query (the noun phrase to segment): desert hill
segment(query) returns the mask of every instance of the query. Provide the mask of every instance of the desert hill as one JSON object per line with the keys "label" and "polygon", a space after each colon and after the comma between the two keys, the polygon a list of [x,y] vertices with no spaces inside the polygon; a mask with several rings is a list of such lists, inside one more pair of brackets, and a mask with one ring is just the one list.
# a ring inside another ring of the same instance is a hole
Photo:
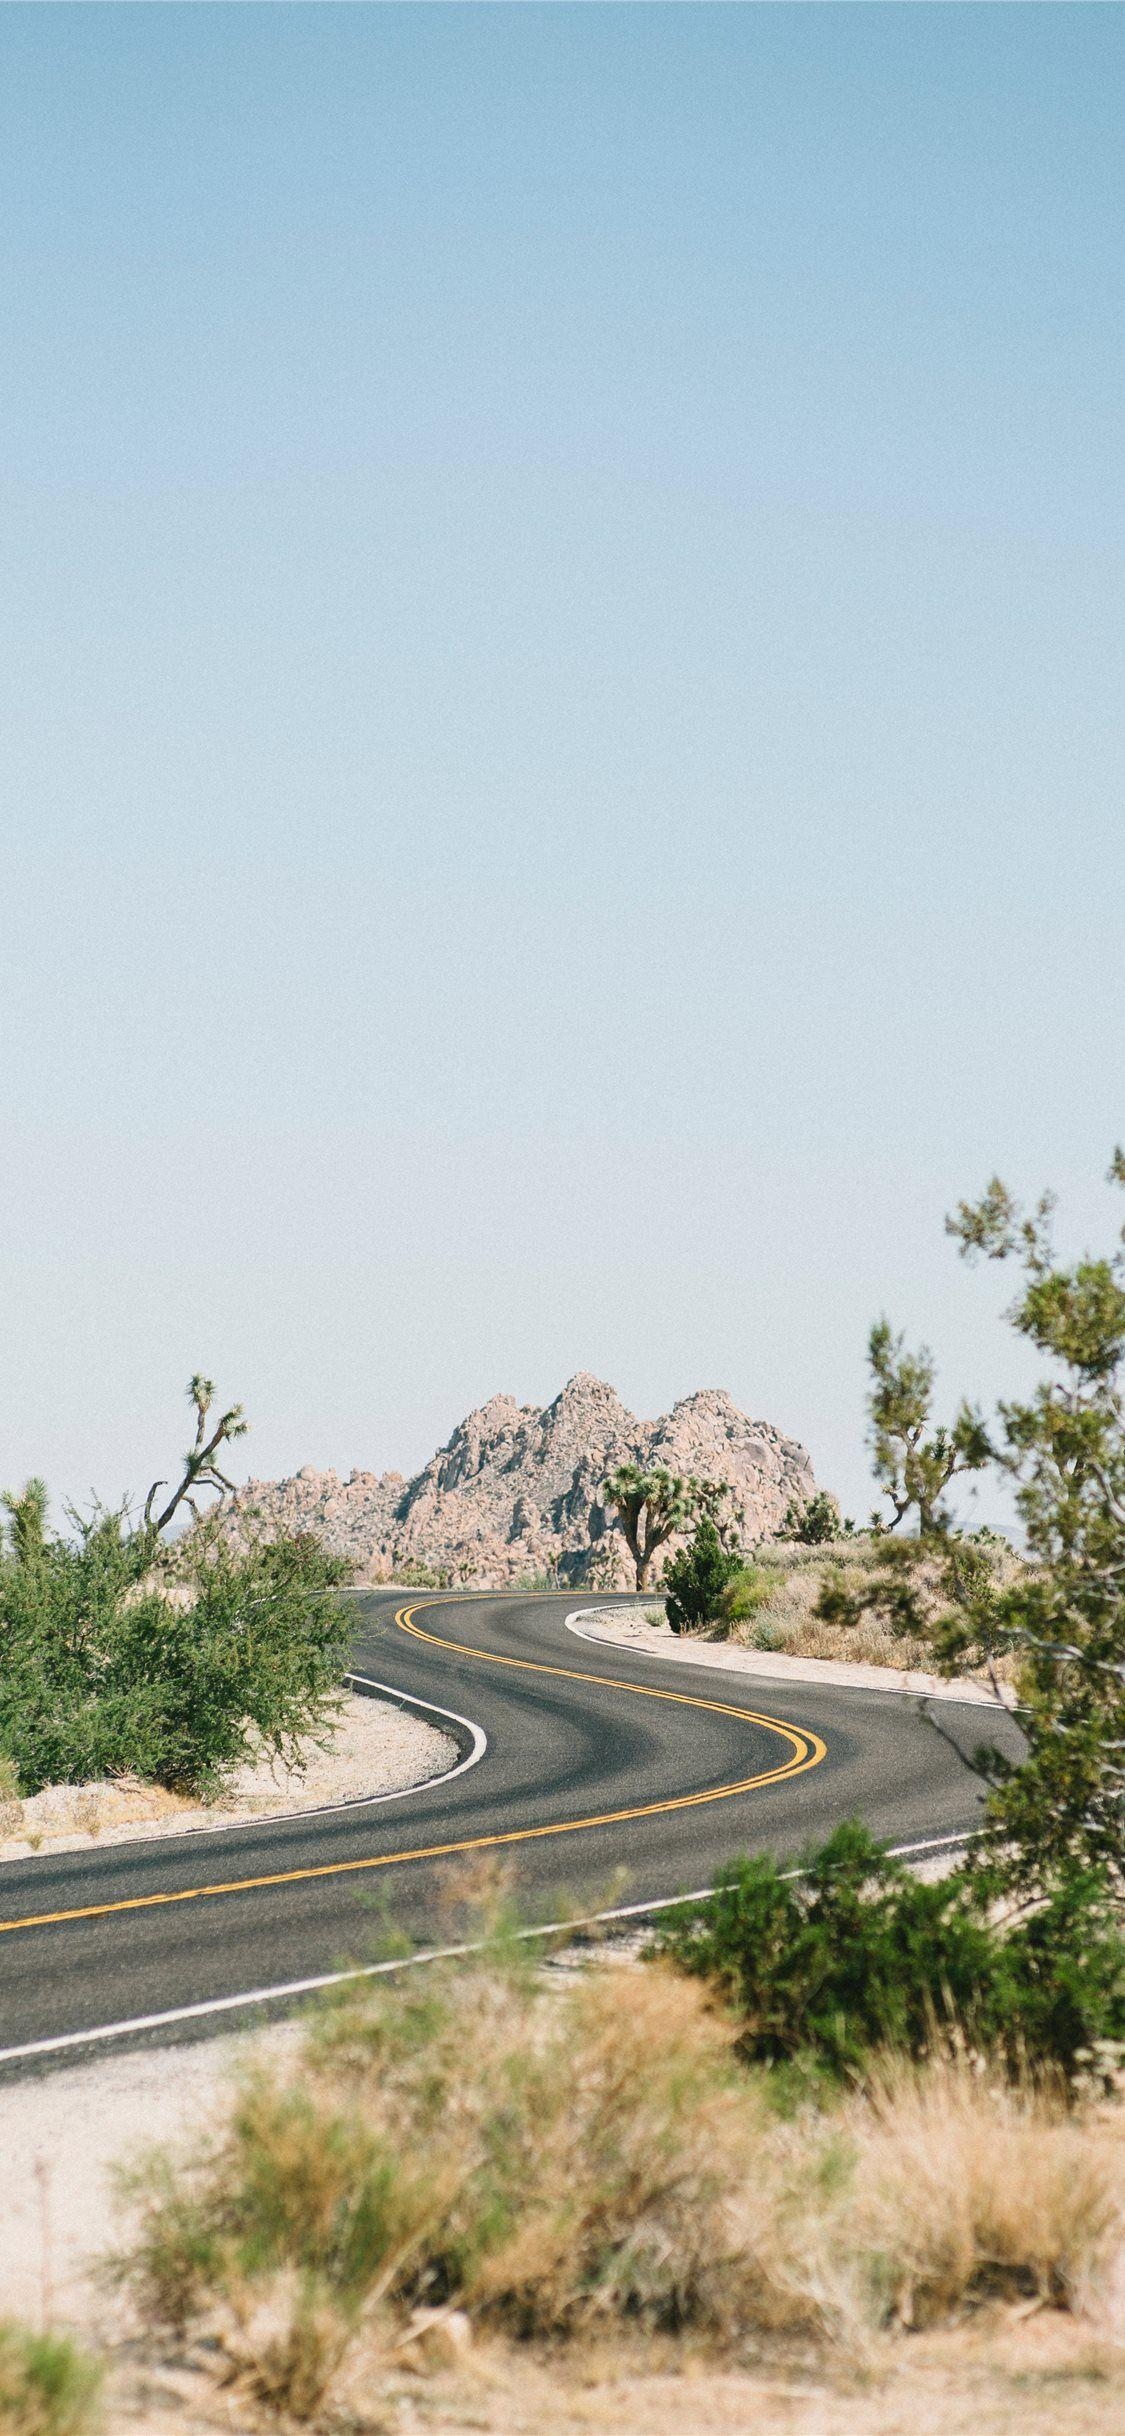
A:
{"label": "desert hill", "polygon": [[346,1479],[308,1467],[284,1481],[248,1483],[232,1502],[232,1517],[253,1514],[285,1530],[310,1529],[353,1564],[359,1580],[391,1580],[406,1567],[426,1565],[450,1580],[500,1586],[530,1575],[553,1572],[564,1582],[629,1580],[628,1555],[600,1500],[601,1482],[618,1462],[629,1459],[732,1482],[745,1509],[748,1541],[774,1532],[792,1497],[806,1498],[816,1485],[806,1450],[768,1423],[748,1419],[724,1390],[704,1390],[683,1399],[656,1422],[640,1421],[625,1408],[612,1386],[579,1372],[544,1410],[499,1394],[471,1413],[416,1477],[356,1470]]}

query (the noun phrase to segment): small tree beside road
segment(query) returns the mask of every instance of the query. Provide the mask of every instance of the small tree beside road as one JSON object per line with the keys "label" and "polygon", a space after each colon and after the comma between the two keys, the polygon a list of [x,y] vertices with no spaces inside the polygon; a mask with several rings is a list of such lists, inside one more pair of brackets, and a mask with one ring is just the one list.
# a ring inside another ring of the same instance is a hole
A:
{"label": "small tree beside road", "polygon": [[[925,1639],[943,1673],[1015,1658],[1027,1750],[1021,1762],[988,1761],[992,1782],[986,1817],[993,1834],[976,1861],[994,1885],[1035,1900],[1066,1879],[1092,1871],[1125,1900],[1125,1249],[1060,1262],[1053,1247],[1051,1195],[1027,1212],[995,1178],[977,1203],[962,1202],[946,1226],[965,1257],[1016,1263],[1023,1275],[1007,1321],[1044,1358],[1045,1373],[1029,1396],[1000,1404],[992,1423],[963,1405],[950,1433],[929,1427],[933,1372],[929,1356],[908,1357],[883,1321],[872,1333],[872,1438],[876,1474],[891,1497],[895,1522],[916,1516],[917,1536],[883,1539],[883,1562],[858,1594],[840,1578],[826,1582],[817,1612],[845,1625],[873,1608],[900,1630]],[[993,1532],[961,1532],[944,1501],[954,1474],[987,1469],[1013,1493],[1027,1552],[1020,1562]],[[1125,1152],[1116,1151],[1108,1180],[1125,1187]]]}
{"label": "small tree beside road", "polygon": [[851,1518],[842,1518],[839,1504],[829,1491],[816,1491],[808,1500],[791,1499],[777,1536],[782,1540],[791,1540],[806,1546],[822,1545],[852,1534],[855,1527]]}
{"label": "small tree beside road", "polygon": [[665,1567],[663,1582],[667,1620],[674,1634],[715,1622],[721,1612],[725,1591],[743,1569],[740,1551],[725,1544],[712,1517],[705,1512],[698,1518],[692,1539]]}
{"label": "small tree beside road", "polygon": [[[334,1712],[349,1639],[347,1618],[335,1593],[348,1570],[308,1533],[230,1543],[219,1514],[200,1512],[199,1492],[229,1487],[216,1465],[217,1450],[247,1426],[237,1405],[211,1422],[211,1383],[195,1376],[187,1390],[196,1416],[196,1437],[175,1492],[156,1510],[161,1482],[154,1484],[138,1522],[124,1508],[71,1515],[66,1535],[48,1528],[46,1487],[36,1479],[3,1500],[8,1523],[0,1535],[0,1763],[24,1795],[51,1783],[79,1783],[132,1772],[175,1788],[206,1792],[253,1750],[297,1760],[302,1740],[326,1728]],[[162,1535],[186,1505],[198,1527],[170,1544]]]}
{"label": "small tree beside road", "polygon": [[690,1520],[696,1499],[697,1484],[662,1467],[644,1469],[631,1461],[622,1464],[603,1482],[602,1493],[607,1505],[615,1511],[635,1567],[637,1591],[646,1589],[650,1565],[658,1549]]}
{"label": "small tree beside road", "polygon": [[928,1348],[908,1353],[902,1334],[895,1336],[885,1316],[872,1327],[869,1340],[871,1387],[869,1398],[870,1438],[874,1474],[891,1507],[890,1530],[914,1515],[920,1538],[929,1538],[945,1530],[950,1518],[944,1495],[957,1474],[980,1471],[989,1461],[990,1445],[978,1413],[963,1403],[951,1428],[930,1426],[935,1367]]}

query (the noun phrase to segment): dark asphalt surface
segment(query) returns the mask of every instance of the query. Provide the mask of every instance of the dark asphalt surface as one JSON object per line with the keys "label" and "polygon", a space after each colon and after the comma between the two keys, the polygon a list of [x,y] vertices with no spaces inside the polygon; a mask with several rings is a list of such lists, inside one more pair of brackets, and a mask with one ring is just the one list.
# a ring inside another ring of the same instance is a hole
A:
{"label": "dark asphalt surface", "polygon": [[[475,1720],[489,1738],[484,1758],[454,1780],[370,1807],[0,1866],[1,1923],[0,1980],[0,2050],[278,1985],[371,1959],[392,1923],[417,1944],[440,1944],[466,1932],[467,1916],[456,1882],[502,1862],[528,1919],[654,1899],[701,1887],[733,1853],[761,1847],[789,1855],[853,1814],[894,1844],[971,1829],[983,1794],[972,1760],[981,1741],[994,1738],[1014,1756],[1019,1729],[984,1708],[944,1702],[923,1707],[897,1694],[783,1683],[667,1662],[580,1639],[563,1628],[576,1597],[370,1593],[356,1599],[355,1669]],[[803,1772],[720,1799],[698,1798],[790,1763],[796,1745],[745,1714],[769,1715],[824,1743],[825,1757]],[[394,1618],[408,1604],[418,1626],[456,1648],[413,1638]],[[139,1901],[141,1907],[45,1921],[42,1916]],[[192,2032],[180,2023],[130,2036],[178,2041]],[[207,2015],[198,2030],[231,2028],[249,2013]],[[237,1883],[308,1870],[326,1873],[268,1885]],[[460,1859],[432,1848],[486,1839]],[[679,1803],[634,1819],[606,1815],[663,1803]],[[0,2072],[42,2068],[0,2058]]]}

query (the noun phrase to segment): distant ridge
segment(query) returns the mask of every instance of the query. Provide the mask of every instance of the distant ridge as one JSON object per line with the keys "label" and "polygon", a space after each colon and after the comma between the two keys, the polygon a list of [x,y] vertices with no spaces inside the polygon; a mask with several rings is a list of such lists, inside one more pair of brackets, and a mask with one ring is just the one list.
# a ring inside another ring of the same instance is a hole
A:
{"label": "distant ridge", "polygon": [[631,1579],[624,1543],[600,1502],[601,1481],[618,1462],[630,1459],[731,1482],[745,1510],[745,1537],[752,1542],[775,1532],[792,1497],[808,1498],[816,1484],[806,1450],[768,1423],[747,1418],[724,1390],[705,1389],[683,1399],[654,1423],[637,1420],[608,1384],[580,1371],[542,1411],[498,1394],[460,1423],[447,1443],[414,1478],[355,1470],[348,1479],[309,1467],[279,1482],[250,1481],[230,1503],[231,1518],[254,1515],[279,1529],[316,1531],[329,1548],[350,1560],[360,1581],[391,1580],[404,1567],[425,1565],[454,1581],[500,1586],[530,1575],[554,1572],[563,1583]]}

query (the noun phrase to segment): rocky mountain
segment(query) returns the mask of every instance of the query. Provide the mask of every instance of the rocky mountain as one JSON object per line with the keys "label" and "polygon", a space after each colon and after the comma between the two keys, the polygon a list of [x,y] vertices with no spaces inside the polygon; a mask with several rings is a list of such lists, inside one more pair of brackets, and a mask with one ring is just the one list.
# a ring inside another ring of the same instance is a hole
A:
{"label": "rocky mountain", "polygon": [[816,1485],[805,1449],[768,1423],[749,1420],[723,1390],[705,1390],[683,1399],[655,1423],[636,1419],[609,1385],[581,1372],[542,1410],[500,1394],[469,1415],[415,1478],[355,1470],[347,1479],[309,1467],[280,1482],[250,1481],[231,1503],[231,1522],[254,1516],[273,1528],[314,1530],[332,1550],[350,1559],[360,1581],[393,1580],[410,1567],[427,1566],[446,1580],[498,1586],[544,1572],[570,1582],[627,1583],[632,1576],[621,1534],[600,1500],[601,1483],[618,1462],[629,1460],[730,1482],[745,1510],[745,1536],[750,1543],[776,1531],[791,1497],[806,1498]]}

